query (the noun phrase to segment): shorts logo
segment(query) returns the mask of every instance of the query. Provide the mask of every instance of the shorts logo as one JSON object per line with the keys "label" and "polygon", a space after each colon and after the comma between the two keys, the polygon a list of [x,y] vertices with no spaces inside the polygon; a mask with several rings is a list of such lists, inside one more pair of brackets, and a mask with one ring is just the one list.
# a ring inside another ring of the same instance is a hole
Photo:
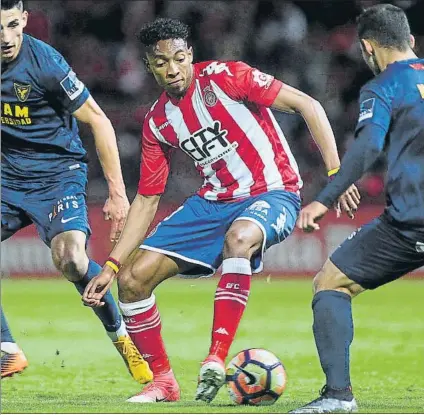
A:
{"label": "shorts logo", "polygon": [[251,205],[248,208],[249,213],[253,214],[253,215],[257,216],[266,222],[267,221],[267,217],[269,210],[271,207],[268,202],[259,200],[255,202]]}
{"label": "shorts logo", "polygon": [[271,226],[276,232],[278,236],[281,234],[284,229],[286,223],[287,217],[287,213],[285,208],[283,208],[283,212],[279,215],[275,223],[273,224],[271,224]]}
{"label": "shorts logo", "polygon": [[[65,198],[59,199],[55,205],[54,204],[52,210],[48,215],[49,221],[51,222],[56,218],[59,213],[69,209],[78,209],[79,207],[78,201],[76,196],[66,196]],[[68,219],[61,218],[61,222],[64,223],[68,222],[78,217],[79,216],[75,216]]]}
{"label": "shorts logo", "polygon": [[213,127],[209,127],[203,128],[195,132],[191,137],[184,139],[180,143],[180,148],[193,159],[202,167],[209,165],[219,160],[225,156],[235,151],[238,146],[238,142],[230,143],[226,137],[228,133],[227,129],[222,129],[220,121],[215,121]]}
{"label": "shorts logo", "polygon": [[215,106],[218,101],[218,99],[216,95],[210,86],[208,86],[203,89],[203,99],[206,106],[211,107]]}
{"label": "shorts logo", "polygon": [[15,91],[17,97],[20,102],[24,102],[28,99],[31,89],[31,85],[24,85],[13,82],[15,83],[13,83]]}
{"label": "shorts logo", "polygon": [[354,231],[349,235],[347,239],[350,240],[354,238],[359,231],[360,233],[361,227],[358,228],[358,229]]}
{"label": "shorts logo", "polygon": [[274,78],[270,75],[259,71],[259,70],[256,69],[252,72],[253,76],[253,81],[257,83],[260,87],[265,87],[263,88],[268,89],[272,82]]}
{"label": "shorts logo", "polygon": [[418,253],[424,253],[424,243],[422,242],[416,242],[415,248]]}
{"label": "shorts logo", "polygon": [[71,70],[68,74],[60,83],[60,84],[62,88],[66,93],[72,102],[74,100],[79,96],[80,96],[84,89],[84,85],[77,77],[75,73]]}
{"label": "shorts logo", "polygon": [[366,119],[372,118],[373,116],[374,107],[375,103],[375,98],[369,98],[371,99],[367,99],[360,104],[360,109],[358,122],[360,122]]}

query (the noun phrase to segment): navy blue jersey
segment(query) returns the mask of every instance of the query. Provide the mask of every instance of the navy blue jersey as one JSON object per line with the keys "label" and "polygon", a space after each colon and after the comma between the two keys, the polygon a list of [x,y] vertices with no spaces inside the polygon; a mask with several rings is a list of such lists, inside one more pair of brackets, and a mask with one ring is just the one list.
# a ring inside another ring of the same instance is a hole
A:
{"label": "navy blue jersey", "polygon": [[82,106],[89,96],[89,91],[77,77],[61,54],[52,47],[41,41],[25,34],[21,49],[16,59],[6,64],[2,63],[1,86],[2,173],[2,180],[19,180],[48,178],[79,167],[84,161],[86,153],[78,133],[77,123],[72,113]]}
{"label": "navy blue jersey", "polygon": [[368,124],[376,124],[386,132],[384,145],[387,157],[388,168],[386,181],[387,211],[392,218],[399,222],[424,227],[424,59],[413,59],[392,63],[386,70],[363,86],[360,95],[360,113],[355,135],[359,134],[362,128]]}
{"label": "navy blue jersey", "polygon": [[388,162],[388,170],[386,180],[386,196],[387,202],[386,213],[389,219],[420,231],[424,231],[424,59],[410,59],[390,64],[383,72],[363,86],[360,95],[360,112],[355,134],[356,139],[344,156],[339,171],[331,182],[319,194],[315,200],[330,208],[340,195],[366,172],[384,151]]}

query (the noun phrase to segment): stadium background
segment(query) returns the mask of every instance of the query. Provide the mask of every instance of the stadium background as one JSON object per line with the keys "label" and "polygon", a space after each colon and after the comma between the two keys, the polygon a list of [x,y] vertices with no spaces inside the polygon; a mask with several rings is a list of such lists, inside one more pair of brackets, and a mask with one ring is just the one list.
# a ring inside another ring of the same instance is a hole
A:
{"label": "stadium background", "polygon": [[[339,150],[342,155],[351,143],[358,112],[358,90],[372,75],[362,60],[356,36],[355,18],[362,8],[382,2],[370,0],[314,1],[249,0],[229,1],[176,1],[68,0],[52,1],[34,0],[27,3],[30,14],[27,32],[53,45],[62,53],[113,122],[117,134],[124,176],[130,201],[134,197],[139,177],[140,147],[140,131],[144,115],[160,92],[154,80],[144,69],[135,35],[142,24],[159,16],[180,18],[191,25],[195,60],[224,59],[245,61],[318,99],[324,106],[334,130]],[[312,274],[320,267],[329,252],[359,225],[380,212],[384,203],[384,161],[379,161],[359,183],[363,204],[355,221],[343,220],[337,222],[331,214],[320,233],[308,235],[297,232],[284,244],[270,250],[267,257],[267,271],[279,274]],[[303,194],[304,202],[309,202],[326,182],[325,169],[318,151],[301,117],[275,113],[298,162],[304,183]],[[49,252],[30,227],[2,245],[2,271],[4,276],[55,274]],[[88,195],[93,235],[88,247],[95,259],[102,262],[110,248],[107,238],[110,224],[104,222],[101,215],[101,206],[107,196],[107,188],[96,153],[92,136],[88,129],[81,125],[81,135],[89,155],[89,180]],[[201,182],[190,159],[180,151],[174,155],[171,174],[157,219],[163,217],[198,188]],[[401,0],[390,2],[405,9],[417,42],[418,54],[424,52],[424,1]]]}

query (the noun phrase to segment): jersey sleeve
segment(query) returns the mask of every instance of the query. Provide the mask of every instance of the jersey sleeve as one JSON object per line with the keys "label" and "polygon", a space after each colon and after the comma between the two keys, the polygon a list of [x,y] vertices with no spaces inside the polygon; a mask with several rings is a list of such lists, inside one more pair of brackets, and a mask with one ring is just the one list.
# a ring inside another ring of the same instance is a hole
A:
{"label": "jersey sleeve", "polygon": [[281,81],[277,80],[271,75],[262,72],[241,61],[235,62],[215,63],[216,67],[224,68],[216,77],[216,82],[221,89],[231,98],[238,101],[246,101],[261,105],[268,107],[272,105],[280,90],[283,84]]}
{"label": "jersey sleeve", "polygon": [[372,124],[378,125],[380,127],[387,133],[389,129],[392,111],[392,102],[386,95],[382,87],[374,86],[372,87],[368,87],[361,90],[359,102],[360,109],[359,112],[359,116],[355,131],[355,136],[357,136],[360,130],[367,125]]}
{"label": "jersey sleeve", "polygon": [[46,89],[52,100],[58,102],[61,107],[70,113],[73,113],[83,105],[90,95],[88,90],[84,84],[78,78],[75,73],[63,57],[58,52],[50,56],[43,68],[44,82]]}
{"label": "jersey sleeve", "polygon": [[164,193],[170,169],[171,148],[162,143],[157,140],[150,128],[146,119],[144,122],[142,136],[142,146],[140,170],[140,178],[138,188],[138,193],[147,196],[156,195]]}

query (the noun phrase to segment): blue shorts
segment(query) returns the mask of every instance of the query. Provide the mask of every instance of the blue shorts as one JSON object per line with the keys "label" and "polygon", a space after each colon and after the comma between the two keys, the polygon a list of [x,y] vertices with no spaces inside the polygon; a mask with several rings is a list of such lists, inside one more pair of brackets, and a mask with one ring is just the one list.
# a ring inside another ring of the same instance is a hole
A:
{"label": "blue shorts", "polygon": [[1,198],[1,213],[2,239],[9,237],[19,230],[34,223],[41,238],[49,247],[53,237],[65,231],[78,230],[90,235],[91,231],[88,222],[88,214],[86,200],[87,173],[86,168],[79,169],[56,176],[54,181],[44,182],[36,182],[18,183],[7,181],[2,181]]}
{"label": "blue shorts", "polygon": [[251,258],[253,272],[259,272],[263,269],[262,258],[265,250],[271,246],[281,242],[291,234],[294,228],[301,204],[298,194],[281,190],[275,190],[260,195],[229,203],[225,202],[208,201],[197,195],[188,198],[183,205],[162,221],[158,225],[145,240],[140,248],[162,253],[183,260],[194,265],[189,270],[181,275],[189,277],[211,276],[222,263],[222,254],[225,235],[234,221],[245,220],[256,223],[263,232],[264,240],[262,249]]}
{"label": "blue shorts", "polygon": [[349,278],[366,289],[373,289],[395,280],[424,265],[424,234],[409,228],[402,229],[395,225],[386,214],[382,215],[357,230],[338,247],[330,257],[333,264]]}

